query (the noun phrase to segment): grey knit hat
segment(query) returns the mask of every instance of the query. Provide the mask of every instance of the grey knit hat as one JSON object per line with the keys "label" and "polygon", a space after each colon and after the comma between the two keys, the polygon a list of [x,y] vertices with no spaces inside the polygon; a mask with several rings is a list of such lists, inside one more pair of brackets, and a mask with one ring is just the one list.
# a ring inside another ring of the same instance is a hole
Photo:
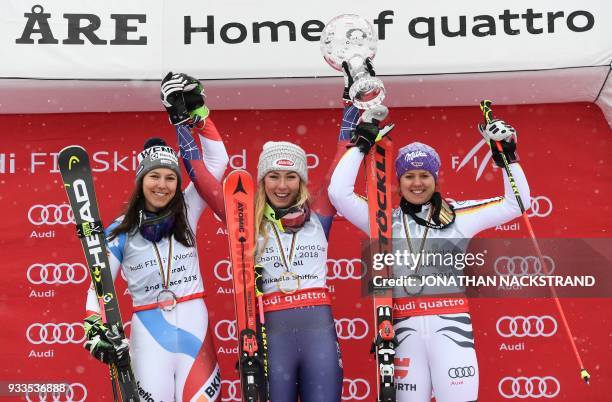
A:
{"label": "grey knit hat", "polygon": [[178,156],[172,147],[168,146],[164,140],[157,138],[151,138],[145,142],[144,150],[139,153],[137,157],[139,164],[136,173],[136,181],[137,183],[141,182],[145,175],[152,170],[159,168],[166,168],[175,172],[180,184],[181,178],[181,172],[178,161]]}
{"label": "grey knit hat", "polygon": [[299,176],[305,185],[308,181],[308,175],[305,151],[300,147],[292,143],[283,141],[277,142],[270,141],[263,144],[263,149],[259,157],[257,181],[261,181],[268,172],[273,171],[295,171]]}

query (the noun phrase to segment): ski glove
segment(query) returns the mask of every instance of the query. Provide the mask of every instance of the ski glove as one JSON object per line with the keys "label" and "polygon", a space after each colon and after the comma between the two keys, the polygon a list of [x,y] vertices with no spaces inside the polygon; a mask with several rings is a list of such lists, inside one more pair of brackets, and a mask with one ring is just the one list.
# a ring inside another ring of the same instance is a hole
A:
{"label": "ski glove", "polygon": [[503,168],[504,164],[502,154],[497,147],[497,143],[501,144],[502,150],[508,163],[513,163],[518,162],[519,159],[516,153],[516,144],[518,137],[516,130],[510,125],[502,120],[497,119],[485,124],[479,124],[478,127],[480,133],[490,146],[492,152],[492,156],[496,165]]}
{"label": "ski glove", "polygon": [[356,146],[362,153],[367,154],[373,145],[387,135],[390,130],[395,126],[391,125],[387,125],[380,130],[379,125],[388,115],[388,108],[383,105],[377,105],[376,107],[364,111],[360,119],[360,121],[352,135],[350,142],[351,146]]}
{"label": "ski glove", "polygon": [[161,82],[161,100],[169,116],[171,123],[175,125],[183,123],[197,115],[202,119],[208,115],[208,109],[204,106],[205,102],[205,95],[201,83],[196,79],[188,75],[180,73],[174,74],[170,71]]}
{"label": "ski glove", "polygon": [[129,344],[122,334],[117,333],[109,329],[102,322],[100,315],[95,314],[86,318],[84,324],[87,340],[83,345],[85,349],[89,351],[92,356],[98,360],[106,364],[114,363],[118,365],[128,361],[129,353]]}
{"label": "ski glove", "polygon": [[[342,61],[342,68],[344,76],[344,86],[342,98],[345,103],[352,103],[349,93],[350,89],[354,82],[350,69],[349,65],[346,61]],[[369,57],[364,60],[364,64],[370,76],[375,77],[376,75],[373,65]]]}

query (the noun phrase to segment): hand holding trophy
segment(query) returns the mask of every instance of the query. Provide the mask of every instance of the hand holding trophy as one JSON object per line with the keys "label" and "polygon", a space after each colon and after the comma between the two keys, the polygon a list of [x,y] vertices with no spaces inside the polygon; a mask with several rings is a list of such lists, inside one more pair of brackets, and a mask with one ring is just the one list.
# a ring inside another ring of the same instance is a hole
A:
{"label": "hand holding trophy", "polygon": [[372,69],[371,62],[376,53],[377,38],[374,34],[372,25],[362,17],[352,14],[345,14],[336,17],[327,23],[322,33],[320,44],[322,54],[327,63],[337,71],[343,71],[342,64],[346,61],[353,82],[350,88],[349,96],[354,105],[360,109],[369,109],[381,104],[385,96],[385,89],[382,81],[371,74]]}

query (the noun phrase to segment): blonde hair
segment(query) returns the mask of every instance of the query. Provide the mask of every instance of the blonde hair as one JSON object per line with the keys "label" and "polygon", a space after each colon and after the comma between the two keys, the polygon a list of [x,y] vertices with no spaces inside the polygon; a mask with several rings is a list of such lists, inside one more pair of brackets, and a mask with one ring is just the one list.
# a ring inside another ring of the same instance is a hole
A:
{"label": "blonde hair", "polygon": [[[259,183],[254,202],[255,206],[255,241],[256,245],[255,254],[255,261],[259,255],[260,255],[268,240],[269,234],[265,227],[266,223],[266,219],[263,217],[267,202],[267,197],[265,191],[264,179],[262,178]],[[297,200],[295,204],[297,206],[301,206],[307,203],[310,203],[310,194],[307,187],[301,179]],[[258,243],[259,235],[263,234],[263,242]]]}

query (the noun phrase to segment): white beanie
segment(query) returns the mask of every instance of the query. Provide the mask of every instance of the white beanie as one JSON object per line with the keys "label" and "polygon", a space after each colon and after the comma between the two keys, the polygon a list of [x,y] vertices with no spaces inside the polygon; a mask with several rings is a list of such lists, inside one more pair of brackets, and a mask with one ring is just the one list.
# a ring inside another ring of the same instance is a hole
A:
{"label": "white beanie", "polygon": [[265,175],[271,171],[293,171],[297,173],[305,185],[308,181],[308,175],[305,151],[299,146],[289,142],[282,141],[278,142],[268,141],[263,145],[263,149],[259,157],[257,181],[261,181]]}

